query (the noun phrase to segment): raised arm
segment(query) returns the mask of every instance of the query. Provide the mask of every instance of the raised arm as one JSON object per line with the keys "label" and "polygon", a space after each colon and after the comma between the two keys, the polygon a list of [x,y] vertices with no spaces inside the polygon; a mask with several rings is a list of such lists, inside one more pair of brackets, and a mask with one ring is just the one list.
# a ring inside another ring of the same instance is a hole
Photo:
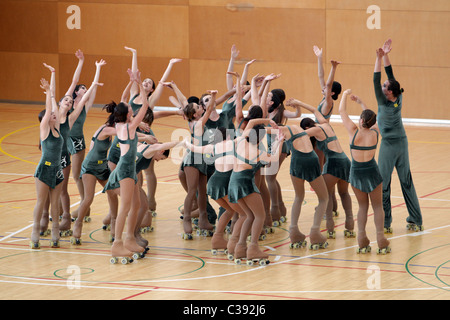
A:
{"label": "raised arm", "polygon": [[318,76],[321,89],[323,89],[325,86],[324,73],[323,60],[322,55],[323,51],[320,47],[320,49],[315,45],[314,44],[313,50],[318,59]]}
{"label": "raised arm", "polygon": [[268,113],[267,99],[269,91],[270,91],[270,82],[274,80],[279,78],[281,75],[282,74],[274,75],[276,74],[272,74],[265,77],[266,84],[261,98],[261,103],[260,105],[263,111],[263,118],[267,117]]}
{"label": "raised arm", "polygon": [[337,67],[337,66],[341,63],[335,60],[331,60],[331,69],[325,87],[325,101],[323,105],[321,110],[323,114],[329,114],[333,105],[332,94],[332,87],[334,80],[335,74]]}
{"label": "raised arm", "polygon": [[73,91],[74,91],[77,84],[78,84],[82,69],[84,62],[84,56],[82,51],[78,49],[75,54],[75,55],[78,59],[78,64],[73,76],[71,85],[69,87],[66,93],[64,94],[67,95],[72,96]]}
{"label": "raised arm", "polygon": [[373,81],[374,85],[375,95],[379,106],[380,105],[385,104],[387,99],[382,90],[381,81],[381,67],[382,59],[384,55],[384,52],[382,48],[378,48],[376,51],[376,59],[374,69]]}
{"label": "raised arm", "polygon": [[[137,53],[136,49],[125,46],[124,48],[132,53],[132,61],[131,72],[136,72],[138,69],[137,57]],[[137,83],[133,82],[132,82],[130,90],[130,96],[133,97],[139,92],[139,86]]]}
{"label": "raised arm", "polygon": [[318,110],[314,107],[299,100],[290,98],[286,104],[289,105],[296,105],[305,109],[312,113],[313,113],[317,120],[320,124],[327,123],[329,123],[328,122]]}
{"label": "raised arm", "polygon": [[242,86],[246,84],[248,75],[248,71],[251,64],[253,64],[256,60],[257,59],[252,59],[254,60],[251,60],[245,64],[241,79],[241,84]]}
{"label": "raised arm", "polygon": [[[93,83],[99,83],[99,80],[101,68],[102,66],[106,65],[106,63],[102,58],[100,61],[96,61],[95,63],[96,67],[96,70],[94,78]],[[91,108],[94,102],[96,94],[97,88],[95,85],[92,91],[89,96],[89,99],[85,102],[86,112]]]}
{"label": "raised arm", "polygon": [[392,49],[391,45],[393,40],[389,39],[384,43],[382,49],[384,53],[383,58],[383,62],[385,69],[387,75],[389,80],[395,80],[391,63],[389,58],[389,54]]}
{"label": "raised arm", "polygon": [[132,120],[129,126],[133,129],[131,130],[136,130],[136,129],[142,121],[149,107],[149,103],[141,80],[141,76],[139,70],[134,71],[133,73],[130,69],[128,72],[130,76],[130,79],[135,82],[138,83],[140,90],[140,96],[142,99],[142,105],[137,114]]}
{"label": "raised arm", "polygon": [[83,96],[82,99],[78,102],[79,103],[73,106],[74,110],[69,116],[69,128],[71,128],[82,111],[85,105],[90,97],[93,91],[97,89],[97,86],[103,86],[103,83],[93,82],[90,87]]}
{"label": "raised arm", "polygon": [[233,72],[234,70],[234,65],[235,61],[239,54],[239,51],[237,50],[235,45],[233,44],[231,48],[231,54],[229,63],[226,76],[227,90],[229,90],[233,89],[234,82],[233,79],[232,75],[229,74],[229,72]]}
{"label": "raised arm", "polygon": [[169,88],[173,90],[176,95],[178,101],[182,106],[183,110],[188,104],[188,102],[186,97],[185,96],[178,87],[175,82],[171,81],[172,82],[160,82],[160,83]]}
{"label": "raised arm", "polygon": [[186,138],[183,142],[183,143],[187,149],[191,150],[192,152],[204,154],[213,153],[214,147],[214,145],[210,144],[209,144],[202,146],[197,146],[189,142],[190,138]]}
{"label": "raised arm", "polygon": [[347,89],[343,93],[339,107],[339,112],[345,128],[346,128],[348,133],[349,133],[350,139],[354,134],[357,129],[357,126],[353,122],[348,115],[346,108],[347,106],[347,98],[351,93],[351,89]]}
{"label": "raised arm", "polygon": [[235,86],[236,91],[235,110],[236,117],[238,120],[238,122],[242,121],[243,117],[242,106],[242,93],[240,79],[240,75],[236,72],[227,72],[231,77],[235,76],[236,78],[236,88]]}
{"label": "raised arm", "polygon": [[40,137],[41,141],[46,139],[48,135],[50,130],[49,123],[51,116],[52,111],[51,92],[50,86],[47,80],[43,78],[42,77],[40,81],[41,83],[40,87],[44,90],[46,95],[45,112],[40,124]]}

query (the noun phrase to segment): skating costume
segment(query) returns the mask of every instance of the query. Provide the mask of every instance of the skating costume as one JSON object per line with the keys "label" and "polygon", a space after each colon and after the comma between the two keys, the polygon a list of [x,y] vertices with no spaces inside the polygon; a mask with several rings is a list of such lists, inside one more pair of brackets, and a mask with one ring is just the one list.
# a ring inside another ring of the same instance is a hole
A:
{"label": "skating costume", "polygon": [[[403,126],[401,113],[402,105],[402,95],[401,93],[395,102],[389,101],[383,93],[381,85],[381,72],[375,72],[373,77],[375,92],[378,104],[378,110],[377,121],[382,138],[378,159],[378,163],[381,175],[383,179],[383,205],[385,213],[385,227],[390,227],[392,219],[390,195],[391,191],[390,187],[392,174],[394,167],[396,168],[402,191],[409,215],[407,222],[422,226],[422,216],[419,203],[413,182],[410,168],[407,137]],[[384,68],[389,79],[395,79],[393,73],[392,66],[388,66]]]}
{"label": "skating costume", "polygon": [[[231,173],[228,189],[228,195],[230,203],[237,203],[239,199],[243,198],[253,193],[260,193],[255,183],[255,173],[259,166],[259,162],[257,162],[258,156],[251,160],[245,158],[239,155],[235,150],[234,154],[236,158],[252,166],[252,168],[240,171],[236,171],[232,170],[232,175]],[[238,144],[245,139],[241,139],[236,143]]]}
{"label": "skating costume", "polygon": [[66,168],[67,167],[71,164],[71,156],[69,151],[68,150],[67,143],[69,140],[69,134],[70,130],[69,123],[69,117],[67,114],[65,122],[60,124],[60,133],[63,138],[63,145],[61,153],[61,165],[62,169]]}
{"label": "skating costume", "polygon": [[295,134],[293,134],[291,129],[288,125],[287,127],[291,135],[291,136],[286,142],[291,152],[290,174],[295,177],[305,180],[309,182],[313,181],[318,178],[321,174],[319,160],[317,155],[313,149],[311,152],[302,152],[296,149],[293,145],[294,140],[307,135],[305,131]]}
{"label": "skating costume", "polygon": [[89,151],[82,164],[80,175],[81,180],[84,173],[85,174],[90,174],[94,176],[100,180],[108,180],[111,172],[108,166],[107,161],[107,156],[108,150],[111,145],[111,141],[110,136],[103,140],[99,140],[98,137],[105,127],[104,125],[99,131],[96,136],[92,137],[93,148]]}
{"label": "skating costume", "polygon": [[[204,162],[203,154],[199,153],[192,152],[189,150],[187,150],[187,153],[182,162],[180,167],[184,172],[184,168],[189,166],[194,167],[201,173],[205,175],[207,175],[207,165],[205,161]],[[195,136],[194,133],[191,133],[191,144],[194,144],[194,138],[197,139],[200,143],[200,145],[204,145],[203,144],[202,136]]]}
{"label": "skating costume", "polygon": [[[236,100],[230,103],[229,100],[233,99],[232,98],[231,96],[225,103],[223,103],[222,109],[222,113],[226,113],[230,121],[227,128],[228,129],[235,131],[235,128],[233,120],[236,116],[235,108]],[[247,100],[243,99],[242,100],[242,107],[243,107],[247,104]],[[234,139],[236,137],[234,136],[230,136],[230,139]]]}
{"label": "skating costume", "polygon": [[[350,172],[350,184],[357,189],[361,190],[362,192],[369,193],[382,183],[382,178],[377,164],[374,158],[366,162],[359,162],[352,159],[351,167]],[[376,130],[370,129],[377,132],[377,144],[370,146],[358,146],[353,143],[358,132],[358,129],[354,136],[350,145],[350,149],[357,150],[373,150],[377,148],[378,140],[378,133]]]}
{"label": "skating costume", "polygon": [[349,182],[349,178],[351,163],[347,155],[343,152],[339,153],[329,149],[328,147],[328,143],[337,140],[336,136],[329,137],[321,126],[318,127],[322,130],[326,137],[325,139],[321,141],[317,140],[316,142],[317,148],[323,152],[325,156],[325,162],[323,168],[322,174],[329,174],[342,180]]}
{"label": "skating costume", "polygon": [[151,162],[153,157],[149,158],[149,159],[144,157],[144,154],[150,145],[146,145],[144,149],[143,150],[139,152],[140,151],[137,152],[136,169],[136,173],[138,173],[143,170],[146,170],[149,166]]}
{"label": "skating costume", "polygon": [[[139,95],[140,94],[136,94],[129,102],[130,106],[132,107],[133,113],[134,113],[139,110],[142,106],[142,104],[138,104],[134,103],[134,101]],[[155,136],[154,132],[153,132],[151,128],[150,131],[146,132],[147,131],[143,131],[138,127],[136,130],[141,133],[150,135]]]}
{"label": "skating costume", "polygon": [[[325,102],[325,97],[324,97],[321,102],[320,102],[318,106],[318,110],[322,115],[324,118],[328,120],[331,117],[334,105],[334,103],[332,106],[328,114],[323,114],[322,109]],[[314,122],[319,123],[317,119],[314,120],[316,121]]]}
{"label": "skating costume", "polygon": [[61,166],[61,154],[63,143],[63,138],[58,130],[55,127],[55,131],[58,133],[58,137],[54,136],[51,129],[46,139],[41,141],[41,145],[42,155],[35,172],[34,176],[47,185],[53,189],[60,183],[64,180],[64,177]]}
{"label": "skating costume", "polygon": [[[272,153],[271,147],[272,143],[275,139],[277,135],[275,134],[267,134],[267,139],[268,153]],[[284,141],[282,145],[281,153],[285,153],[288,157],[291,153],[290,150],[286,143],[286,141]],[[267,126],[271,127],[270,124]]]}
{"label": "skating costume", "polygon": [[[85,140],[83,131],[83,127],[85,122],[87,113],[84,105],[80,114],[74,123],[69,133],[69,139],[67,143],[67,147],[69,152],[73,155],[86,148]],[[73,112],[73,108],[72,110],[71,112]]]}
{"label": "skating costume", "polygon": [[[231,175],[234,170],[230,170],[225,172],[215,170],[213,174],[209,179],[207,185],[207,194],[214,200],[222,198],[228,195],[228,188]],[[226,152],[217,154],[214,150],[214,154],[213,158],[215,162],[219,158],[230,155],[235,155],[234,144],[233,142],[233,150]],[[215,146],[214,149],[215,151]]]}
{"label": "skating costume", "polygon": [[127,132],[128,136],[127,140],[118,139],[119,143],[124,144],[128,144],[129,148],[126,154],[121,156],[118,163],[116,168],[111,173],[107,183],[102,191],[104,192],[108,190],[115,189],[120,187],[120,181],[126,178],[131,178],[135,180],[135,183],[137,183],[136,167],[136,163],[137,147],[138,138],[136,132],[134,139],[130,139],[128,124],[127,125]]}

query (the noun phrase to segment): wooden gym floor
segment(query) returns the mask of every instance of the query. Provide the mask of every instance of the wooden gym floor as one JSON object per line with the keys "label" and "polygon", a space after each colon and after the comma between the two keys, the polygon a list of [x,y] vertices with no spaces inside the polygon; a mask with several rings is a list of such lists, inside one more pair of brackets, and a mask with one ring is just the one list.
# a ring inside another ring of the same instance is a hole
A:
{"label": "wooden gym floor", "polygon": [[[178,165],[169,159],[154,164],[158,179],[157,194],[157,217],[153,219],[154,232],[144,234],[150,245],[150,253],[143,259],[126,266],[109,264],[110,246],[107,232],[102,230],[102,220],[108,210],[106,195],[98,193],[91,208],[92,222],[84,224],[82,246],[72,246],[67,238],[62,238],[60,249],[50,249],[47,240],[41,239],[41,250],[30,250],[29,244],[32,222],[32,213],[36,197],[33,173],[41,155],[37,147],[39,136],[37,115],[43,106],[10,104],[2,103],[0,107],[0,293],[0,299],[90,299],[139,300],[143,299],[208,300],[343,299],[450,299],[450,165],[447,158],[450,154],[450,127],[406,126],[408,136],[411,168],[424,219],[425,231],[417,233],[405,230],[407,213],[395,170],[392,179],[393,234],[389,236],[393,253],[378,256],[375,251],[364,255],[356,254],[357,239],[343,239],[344,217],[340,203],[341,214],[336,219],[337,238],[329,241],[329,247],[319,251],[304,249],[289,249],[288,231],[290,210],[293,200],[293,189],[289,175],[289,158],[282,166],[278,175],[288,213],[288,221],[259,244],[270,254],[271,264],[266,267],[239,266],[227,260],[225,255],[211,256],[209,238],[197,237],[192,241],[181,240],[182,227],[179,209],[183,203],[185,193],[177,178]],[[179,116],[156,120],[152,128],[160,141],[169,141],[175,129],[187,129],[186,124]],[[308,187],[299,224],[302,232],[308,235],[316,200],[315,194]],[[89,112],[85,126],[85,135],[88,146],[93,133],[107,118],[98,107]],[[340,123],[333,124],[342,145],[348,156],[348,136]],[[71,178],[69,185],[72,209],[76,209],[80,200],[76,186]],[[375,234],[371,210],[367,234],[373,242]],[[354,215],[359,207],[351,190]],[[79,282],[74,282],[74,270],[80,272]]]}

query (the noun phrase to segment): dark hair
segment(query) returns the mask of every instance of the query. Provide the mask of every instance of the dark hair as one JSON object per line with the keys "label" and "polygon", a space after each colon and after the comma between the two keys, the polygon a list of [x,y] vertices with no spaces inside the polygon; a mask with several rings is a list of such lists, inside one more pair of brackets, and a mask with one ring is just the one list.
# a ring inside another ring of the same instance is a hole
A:
{"label": "dark hair", "polygon": [[399,82],[394,79],[390,79],[388,80],[389,84],[387,88],[388,90],[392,91],[393,96],[396,98],[401,95],[404,91],[403,87],[402,89]]}
{"label": "dark hair", "polygon": [[200,99],[198,97],[194,96],[190,96],[187,100],[188,103],[194,102],[198,104],[200,103]]}
{"label": "dark hair", "polygon": [[78,95],[76,92],[80,89],[81,85],[82,86],[86,87],[87,86],[83,84],[80,84],[76,85],[76,86],[72,94],[72,97],[74,101]]}
{"label": "dark hair", "polygon": [[205,110],[206,106],[204,103],[203,99],[205,96],[212,95],[208,93],[204,93],[200,98],[198,104],[204,108]]}
{"label": "dark hair", "polygon": [[153,79],[149,78],[145,78],[144,80],[146,79],[150,79],[152,82],[152,87],[153,91],[152,91],[147,95],[147,99],[148,98],[151,96],[155,89],[155,83]]}
{"label": "dark hair", "polygon": [[[303,118],[300,123],[300,127],[305,130],[309,128],[311,128],[315,126],[316,124],[314,120],[310,118]],[[312,136],[311,135],[310,139],[312,146],[315,147],[316,142],[316,138]]]}
{"label": "dark hair", "polygon": [[248,116],[243,119],[245,121],[249,121],[253,119],[263,118],[263,112],[262,108],[258,105],[253,105],[249,110],[247,115]]}
{"label": "dark hair", "polygon": [[333,100],[337,100],[340,93],[341,93],[342,89],[341,83],[334,81],[332,85],[331,92],[335,93],[331,96]]}
{"label": "dark hair", "polygon": [[[146,115],[145,113],[143,120],[141,121],[151,126],[154,120],[154,114],[152,109],[151,108],[147,108]],[[135,116],[139,113],[139,109],[134,112],[133,117],[137,117]]]}
{"label": "dark hair", "polygon": [[102,109],[103,110],[107,109],[105,110],[110,114],[106,122],[104,123],[108,126],[113,126],[116,124],[114,123],[122,122],[126,122],[128,113],[128,107],[125,103],[121,102],[117,104],[113,101],[109,102],[111,103],[105,105]]}
{"label": "dark hair", "polygon": [[364,128],[371,128],[376,122],[376,113],[369,109],[365,109],[361,114],[360,119],[364,120],[363,121],[362,126]]}
{"label": "dark hair", "polygon": [[268,109],[269,114],[270,113],[272,112],[276,109],[278,109],[276,114],[275,115],[272,119],[273,121],[279,125],[285,124],[283,120],[287,120],[284,116],[284,109],[285,111],[284,101],[286,97],[285,93],[283,89],[273,89],[272,91],[271,89],[273,105]]}
{"label": "dark hair", "polygon": [[214,139],[213,143],[215,144],[223,141],[226,140],[227,133],[227,129],[224,127],[218,127],[214,132]]}
{"label": "dark hair", "polygon": [[196,112],[196,111],[194,107],[195,102],[190,102],[184,109],[184,114],[189,122],[194,120],[194,115]]}
{"label": "dark hair", "polygon": [[255,145],[259,144],[261,140],[265,137],[266,134],[265,127],[263,124],[260,124],[256,125],[251,129],[249,134],[246,138],[247,142],[248,142]]}
{"label": "dark hair", "polygon": [[166,149],[165,151],[164,149],[163,155],[167,157],[168,158],[170,153],[170,149]]}

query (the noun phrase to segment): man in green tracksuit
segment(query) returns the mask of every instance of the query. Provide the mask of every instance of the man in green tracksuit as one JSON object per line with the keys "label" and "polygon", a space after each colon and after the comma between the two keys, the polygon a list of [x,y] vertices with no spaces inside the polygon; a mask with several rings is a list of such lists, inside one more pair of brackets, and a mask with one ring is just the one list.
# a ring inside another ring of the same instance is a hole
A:
{"label": "man in green tracksuit", "polygon": [[[383,205],[385,213],[385,232],[392,232],[391,224],[392,220],[390,192],[391,176],[395,166],[399,178],[403,195],[409,215],[407,219],[408,225],[408,229],[416,231],[423,230],[422,221],[422,216],[418,200],[411,175],[408,150],[408,142],[405,130],[403,126],[401,113],[402,105],[402,94],[403,90],[395,79],[393,73],[391,64],[389,60],[388,55],[391,49],[391,39],[385,42],[383,48],[378,48],[373,80],[378,107],[377,121],[382,137],[378,160],[379,169],[383,180]],[[385,69],[388,79],[381,86],[381,59],[383,58]]]}

